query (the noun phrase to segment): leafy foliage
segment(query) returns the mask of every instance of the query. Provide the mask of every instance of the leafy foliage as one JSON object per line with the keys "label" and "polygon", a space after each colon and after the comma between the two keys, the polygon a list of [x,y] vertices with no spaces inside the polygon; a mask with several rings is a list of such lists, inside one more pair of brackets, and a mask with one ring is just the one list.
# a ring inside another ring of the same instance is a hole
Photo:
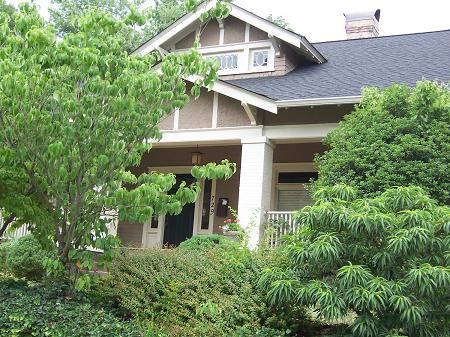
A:
{"label": "leafy foliage", "polygon": [[52,0],[52,4],[57,6],[49,9],[51,22],[55,27],[59,35],[71,33],[76,33],[78,29],[78,21],[84,14],[90,10],[100,10],[110,14],[118,20],[128,20],[132,19],[140,24],[139,25],[125,26],[119,33],[125,38],[126,42],[123,46],[126,51],[133,51],[143,42],[153,37],[157,33],[168,26],[177,19],[187,12],[184,4],[184,0],[161,0],[155,1],[151,6],[147,6],[150,1],[142,0]]}
{"label": "leafy foliage", "polygon": [[7,267],[6,260],[9,248],[11,244],[11,241],[4,241],[0,242],[0,270],[5,271],[7,270]]}
{"label": "leafy foliage", "polygon": [[[225,239],[227,250],[222,249],[222,245],[206,250],[204,242],[212,242],[208,239],[193,240],[176,250],[163,250],[157,249],[127,254],[115,261],[111,270],[111,276],[104,286],[98,292],[104,294],[137,317],[157,330],[164,332],[171,336],[245,336],[245,332],[263,336],[264,321],[268,314],[266,305],[257,288],[259,269],[249,252],[237,246],[229,240]],[[266,331],[275,332],[267,327]]]}
{"label": "leafy foliage", "polygon": [[126,320],[111,308],[102,306],[80,292],[74,297],[66,297],[68,286],[60,284],[50,284],[28,283],[22,280],[14,279],[0,275],[0,336],[43,336],[64,337],[68,336],[79,337],[103,337],[110,336],[135,337],[142,336],[137,326]]}
{"label": "leafy foliage", "polygon": [[290,23],[282,16],[273,16],[271,13],[267,18],[267,19],[280,27],[288,30],[293,31],[293,30]]}
{"label": "leafy foliage", "polygon": [[450,318],[447,305],[450,298],[450,253],[450,209],[446,206],[439,206],[419,187],[401,187],[387,190],[381,196],[371,199],[356,199],[357,192],[352,188],[342,184],[317,190],[315,194],[316,203],[301,210],[297,215],[301,228],[295,239],[281,249],[280,253],[288,258],[287,263],[264,271],[259,284],[267,290],[267,298],[271,303],[281,305],[299,304],[314,307],[320,316],[327,320],[341,319],[351,312],[358,315],[352,325],[353,335],[363,337],[392,336],[397,333],[409,336],[445,336],[450,329]]}
{"label": "leafy foliage", "polygon": [[43,263],[48,254],[41,246],[38,240],[31,235],[26,235],[26,236],[9,241],[0,245],[0,257],[4,262],[5,269],[12,273],[17,277],[24,277],[31,280],[38,280],[42,278],[45,272]]}
{"label": "leafy foliage", "polygon": [[29,183],[25,172],[23,171],[0,166],[0,204],[4,210],[1,215],[4,219],[4,223],[0,229],[0,237],[4,236],[7,230],[12,230],[21,226],[32,222],[45,225],[51,220],[47,211],[38,198],[34,195],[32,186]]}
{"label": "leafy foliage", "polygon": [[[7,168],[11,172],[17,172],[24,185],[30,186],[29,195],[49,221],[30,221],[30,230],[44,247],[58,247],[58,259],[45,264],[52,272],[60,272],[65,268],[77,276],[81,269],[93,269],[93,256],[86,249],[92,247],[105,251],[100,258],[100,265],[110,262],[119,239],[107,234],[108,225],[117,219],[117,211],[125,220],[146,222],[154,213],[178,214],[186,203],[195,202],[199,189],[199,182],[188,187],[183,182],[175,194],[166,194],[176,182],[175,176],[153,173],[134,176],[127,168],[139,165],[143,155],[151,149],[151,142],[159,140],[161,135],[157,126],[160,119],[176,108],[182,108],[189,99],[183,77],[194,75],[199,76],[192,89],[193,94],[198,93],[201,86],[209,86],[217,77],[217,64],[213,61],[203,60],[195,49],[183,54],[170,54],[161,59],[159,53],[138,57],[129,56],[123,51],[124,37],[118,33],[127,25],[102,12],[91,11],[77,21],[77,31],[57,39],[52,27],[46,25],[34,6],[22,3],[10,29],[11,18],[3,13],[0,14],[0,152],[0,171]],[[224,162],[194,169],[192,173],[197,179],[227,179],[235,172],[235,164]],[[84,274],[78,281],[79,288],[88,281],[89,274]],[[213,14],[224,14],[218,1]],[[161,73],[150,70],[159,61]],[[131,189],[123,188],[125,184],[132,185]],[[129,24],[134,22],[128,17]]]}
{"label": "leafy foliage", "polygon": [[215,234],[209,235],[197,235],[181,243],[178,248],[180,250],[206,251],[214,248],[221,249],[226,251],[233,250],[237,250],[240,248],[240,244],[224,236]]}
{"label": "leafy foliage", "polygon": [[375,196],[391,186],[401,186],[411,184],[422,187],[435,199],[444,204],[448,204],[450,187],[450,171],[448,167],[450,159],[450,94],[448,85],[425,81],[421,81],[414,89],[404,85],[394,85],[383,90],[369,88],[364,90],[362,101],[350,115],[346,116],[338,128],[331,132],[325,139],[325,143],[330,149],[317,159],[319,170],[318,186],[330,186],[334,184],[342,183],[354,186],[364,195]]}
{"label": "leafy foliage", "polygon": [[5,0],[0,0],[0,12],[2,12],[8,15],[9,16],[13,16],[15,13],[15,9],[13,5],[9,4],[7,4]]}

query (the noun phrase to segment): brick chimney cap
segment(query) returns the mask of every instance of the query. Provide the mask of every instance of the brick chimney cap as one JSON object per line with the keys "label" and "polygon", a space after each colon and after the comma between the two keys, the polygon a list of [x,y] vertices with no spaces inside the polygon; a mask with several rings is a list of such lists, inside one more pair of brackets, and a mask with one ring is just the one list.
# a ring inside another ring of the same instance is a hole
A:
{"label": "brick chimney cap", "polygon": [[350,21],[355,21],[369,19],[375,18],[375,19],[378,23],[380,19],[380,9],[375,9],[377,10],[365,11],[360,12],[344,13],[347,22]]}

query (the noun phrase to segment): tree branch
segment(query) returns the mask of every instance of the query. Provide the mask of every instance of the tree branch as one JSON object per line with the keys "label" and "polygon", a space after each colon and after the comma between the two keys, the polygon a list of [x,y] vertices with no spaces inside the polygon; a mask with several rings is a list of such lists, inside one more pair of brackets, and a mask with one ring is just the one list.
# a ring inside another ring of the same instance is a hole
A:
{"label": "tree branch", "polygon": [[0,237],[2,237],[6,231],[6,230],[11,223],[16,219],[16,216],[13,212],[4,222],[1,228],[0,229]]}

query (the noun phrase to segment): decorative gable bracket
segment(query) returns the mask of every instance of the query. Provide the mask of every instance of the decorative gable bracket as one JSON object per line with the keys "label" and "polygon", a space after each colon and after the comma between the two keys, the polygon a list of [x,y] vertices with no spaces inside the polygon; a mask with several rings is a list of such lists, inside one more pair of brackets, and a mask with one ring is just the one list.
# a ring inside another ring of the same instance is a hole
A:
{"label": "decorative gable bracket", "polygon": [[269,40],[270,40],[275,51],[275,55],[276,57],[280,57],[281,55],[280,48],[280,44],[277,38],[271,34],[268,34]]}
{"label": "decorative gable bracket", "polygon": [[250,120],[252,126],[257,124],[256,123],[257,109],[257,108],[248,104],[247,102],[241,101],[241,104]]}

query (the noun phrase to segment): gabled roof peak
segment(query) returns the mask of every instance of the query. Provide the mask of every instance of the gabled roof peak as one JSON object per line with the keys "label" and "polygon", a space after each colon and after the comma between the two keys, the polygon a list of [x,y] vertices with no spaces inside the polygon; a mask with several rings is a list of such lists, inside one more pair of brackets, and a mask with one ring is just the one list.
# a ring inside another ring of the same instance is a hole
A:
{"label": "gabled roof peak", "polygon": [[[314,46],[303,36],[283,28],[268,20],[258,16],[237,5],[230,3],[231,10],[230,15],[235,17],[257,28],[266,32],[270,36],[274,37],[287,43],[296,49],[308,55],[316,63],[323,63],[327,61]],[[185,15],[134,51],[133,54],[145,54],[161,47],[162,44],[179,35],[190,30],[198,23],[201,14],[215,6],[216,0],[210,0],[203,3],[194,11]]]}

